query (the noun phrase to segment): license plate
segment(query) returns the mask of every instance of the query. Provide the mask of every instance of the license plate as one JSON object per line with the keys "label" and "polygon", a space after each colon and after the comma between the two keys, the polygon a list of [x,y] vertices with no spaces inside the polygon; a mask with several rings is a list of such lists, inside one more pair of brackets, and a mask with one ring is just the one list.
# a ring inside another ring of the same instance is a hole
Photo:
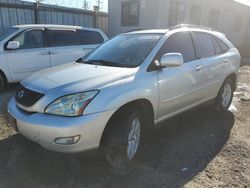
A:
{"label": "license plate", "polygon": [[10,115],[12,114],[9,114],[8,117],[8,125],[12,126],[15,131],[18,132],[18,130],[17,123],[15,118]]}

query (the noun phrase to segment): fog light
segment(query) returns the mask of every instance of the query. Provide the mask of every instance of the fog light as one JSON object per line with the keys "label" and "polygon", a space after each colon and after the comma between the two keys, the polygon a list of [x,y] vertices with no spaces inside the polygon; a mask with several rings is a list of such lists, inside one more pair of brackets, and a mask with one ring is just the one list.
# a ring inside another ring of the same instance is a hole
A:
{"label": "fog light", "polygon": [[64,145],[68,145],[75,144],[80,140],[80,135],[75,136],[69,137],[56,138],[55,141],[56,144]]}

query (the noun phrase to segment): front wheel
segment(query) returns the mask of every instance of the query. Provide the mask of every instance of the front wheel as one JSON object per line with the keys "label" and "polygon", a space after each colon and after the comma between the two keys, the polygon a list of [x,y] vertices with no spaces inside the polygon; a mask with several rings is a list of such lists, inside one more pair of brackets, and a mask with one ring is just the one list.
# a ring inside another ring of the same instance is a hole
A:
{"label": "front wheel", "polygon": [[130,167],[137,156],[142,141],[143,121],[141,114],[135,110],[130,110],[125,110],[125,112],[120,114],[111,124],[111,128],[107,134],[105,142],[105,157],[108,163],[113,167],[124,170]]}
{"label": "front wheel", "polygon": [[233,82],[229,79],[227,79],[223,84],[218,94],[216,101],[216,108],[219,110],[223,111],[228,110],[232,102],[233,98]]}

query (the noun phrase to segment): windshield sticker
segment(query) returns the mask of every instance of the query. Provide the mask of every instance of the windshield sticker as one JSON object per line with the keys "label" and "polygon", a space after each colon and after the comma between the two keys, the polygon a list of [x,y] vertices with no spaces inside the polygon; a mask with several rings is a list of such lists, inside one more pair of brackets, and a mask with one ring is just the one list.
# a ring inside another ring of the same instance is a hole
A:
{"label": "windshield sticker", "polygon": [[139,39],[142,40],[157,40],[161,37],[160,36],[154,35],[148,35],[144,36],[140,36]]}

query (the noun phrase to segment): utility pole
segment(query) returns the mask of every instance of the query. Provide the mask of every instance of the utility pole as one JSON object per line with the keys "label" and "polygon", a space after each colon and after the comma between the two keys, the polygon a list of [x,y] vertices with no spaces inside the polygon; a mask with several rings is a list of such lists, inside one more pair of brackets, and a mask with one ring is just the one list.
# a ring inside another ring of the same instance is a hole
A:
{"label": "utility pole", "polygon": [[98,19],[99,15],[98,15],[101,8],[100,7],[103,2],[100,0],[98,0],[96,1],[97,5],[93,7],[94,11],[95,11],[94,18],[94,27],[97,28],[98,28],[99,22],[98,24],[99,18]]}
{"label": "utility pole", "polygon": [[101,0],[97,0],[97,5],[99,8],[99,10],[103,9],[101,8],[103,3]]}
{"label": "utility pole", "polygon": [[39,20],[39,5],[41,1],[44,1],[42,0],[36,0],[34,6],[34,10],[35,24],[38,24]]}
{"label": "utility pole", "polygon": [[83,7],[86,11],[89,7],[89,4],[87,0],[84,0]]}

